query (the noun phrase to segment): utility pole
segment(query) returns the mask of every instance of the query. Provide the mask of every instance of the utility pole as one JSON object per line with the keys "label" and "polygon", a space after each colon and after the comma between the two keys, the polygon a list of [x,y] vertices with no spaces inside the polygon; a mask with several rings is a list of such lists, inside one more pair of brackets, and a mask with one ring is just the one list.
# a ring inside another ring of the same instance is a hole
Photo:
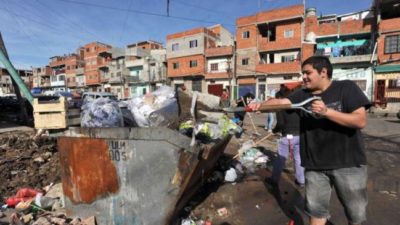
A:
{"label": "utility pole", "polygon": [[231,59],[228,58],[227,61],[227,69],[226,69],[228,74],[229,84],[229,100],[231,103],[232,99],[232,93],[231,95],[232,89],[232,77],[231,73],[232,75],[231,70],[232,72],[231,65]]}
{"label": "utility pole", "polygon": [[24,94],[27,90],[28,92],[25,96],[32,105],[33,101],[33,98],[29,91],[26,87],[24,83],[15,69],[9,60],[8,54],[3,41],[1,33],[0,34],[0,60],[4,65],[8,71],[10,75],[14,89],[16,95],[20,106],[20,112],[21,120],[23,124],[27,124],[28,122],[28,116],[24,99],[22,98],[18,84],[20,84],[22,88],[25,88],[24,92]]}

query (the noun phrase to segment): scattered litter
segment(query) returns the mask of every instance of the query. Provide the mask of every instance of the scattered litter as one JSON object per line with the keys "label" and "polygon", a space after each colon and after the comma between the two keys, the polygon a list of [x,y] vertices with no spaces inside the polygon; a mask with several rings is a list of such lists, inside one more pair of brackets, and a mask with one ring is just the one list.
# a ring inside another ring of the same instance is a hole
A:
{"label": "scattered litter", "polygon": [[225,172],[225,181],[228,182],[235,182],[237,178],[237,174],[235,169],[233,168],[231,168]]}
{"label": "scattered litter", "polygon": [[217,212],[218,216],[223,217],[229,216],[228,215],[228,211],[225,207],[223,208],[217,209]]}

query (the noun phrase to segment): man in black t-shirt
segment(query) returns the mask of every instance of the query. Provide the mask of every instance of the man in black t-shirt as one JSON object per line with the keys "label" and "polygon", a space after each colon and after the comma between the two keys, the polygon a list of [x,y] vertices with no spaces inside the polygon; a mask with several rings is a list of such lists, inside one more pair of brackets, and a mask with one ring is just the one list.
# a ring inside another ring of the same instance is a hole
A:
{"label": "man in black t-shirt", "polygon": [[[367,192],[367,174],[366,159],[363,141],[360,130],[366,126],[367,122],[366,110],[372,105],[357,85],[348,80],[340,81],[332,81],[332,66],[328,58],[321,56],[312,56],[303,62],[302,67],[304,88],[295,92],[284,99],[274,99],[263,103],[273,105],[298,103],[313,96],[319,96],[323,100],[316,100],[306,106],[313,114],[299,111],[300,119],[300,144],[302,165],[305,169],[306,191],[305,195],[306,199],[305,211],[310,217],[310,225],[324,225],[330,217],[329,210],[329,202],[333,185],[344,208],[349,224],[360,224],[366,220]],[[257,102],[249,105],[253,110],[257,110],[260,106]]]}

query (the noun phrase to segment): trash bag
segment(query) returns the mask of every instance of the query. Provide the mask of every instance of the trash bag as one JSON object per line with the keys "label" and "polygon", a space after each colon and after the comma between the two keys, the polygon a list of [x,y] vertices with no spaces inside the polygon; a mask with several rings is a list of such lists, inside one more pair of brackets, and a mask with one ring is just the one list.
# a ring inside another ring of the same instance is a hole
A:
{"label": "trash bag", "polygon": [[124,125],[123,116],[121,110],[118,105],[117,101],[107,98],[103,98],[93,99],[89,97],[86,97],[81,109],[82,110],[81,115],[81,127],[123,127]]}
{"label": "trash bag", "polygon": [[136,122],[139,127],[155,127],[162,126],[169,127],[178,123],[179,119],[178,110],[178,106],[173,89],[167,86],[162,86],[152,93],[140,97],[136,97],[128,101],[128,108],[133,115]]}

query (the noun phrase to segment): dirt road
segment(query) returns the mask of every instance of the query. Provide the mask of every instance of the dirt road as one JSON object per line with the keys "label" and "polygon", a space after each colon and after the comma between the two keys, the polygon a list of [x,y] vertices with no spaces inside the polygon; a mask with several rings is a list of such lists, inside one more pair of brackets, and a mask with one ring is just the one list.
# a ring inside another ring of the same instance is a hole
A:
{"label": "dirt road", "polygon": [[[263,225],[267,224],[280,225],[287,224],[292,218],[298,224],[308,224],[308,217],[303,213],[304,191],[293,184],[294,176],[290,169],[282,176],[279,190],[272,188],[265,184],[264,179],[270,175],[272,162],[270,162],[267,169],[261,169],[253,175],[247,177],[242,181],[235,184],[226,183],[214,188],[214,192],[208,195],[205,200],[194,208],[193,213],[198,216],[211,218],[212,224],[237,225]],[[368,221],[364,224],[398,224],[398,213],[400,209],[399,193],[400,189],[400,120],[393,118],[369,118],[368,126],[363,131],[366,147],[369,169],[368,192],[369,197],[368,214]],[[344,212],[335,194],[333,193],[331,203],[331,224],[347,224]],[[260,114],[253,116],[258,132],[265,135],[263,128],[265,116]],[[234,154],[241,141],[233,138],[231,145],[226,150],[226,154]],[[266,143],[266,150],[270,152],[272,157],[276,149],[272,139]],[[244,126],[247,133],[255,132],[247,118]],[[222,217],[216,212],[223,207],[227,209],[228,215]]]}

